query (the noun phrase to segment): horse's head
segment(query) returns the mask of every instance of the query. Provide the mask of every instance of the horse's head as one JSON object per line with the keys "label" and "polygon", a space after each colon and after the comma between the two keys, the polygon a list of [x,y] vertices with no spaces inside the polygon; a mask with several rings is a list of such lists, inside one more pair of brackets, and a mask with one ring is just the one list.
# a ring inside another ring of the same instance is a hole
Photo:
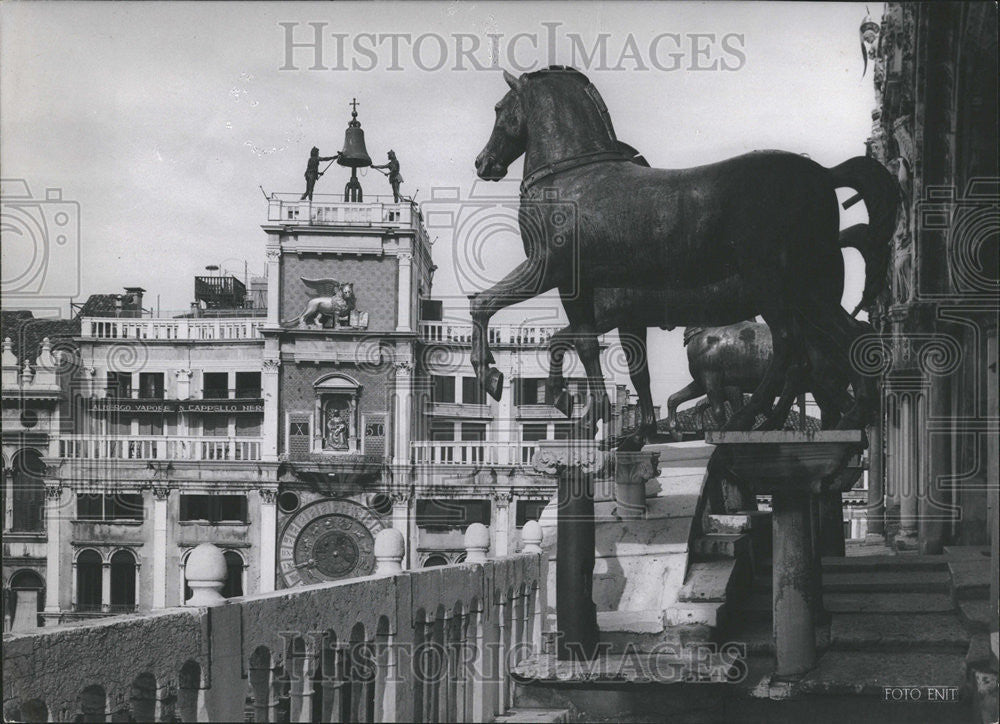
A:
{"label": "horse's head", "polygon": [[475,162],[477,175],[484,180],[497,181],[505,177],[510,164],[525,152],[527,137],[527,123],[522,92],[527,81],[523,77],[518,79],[504,69],[503,76],[511,90],[495,105],[496,119],[490,138]]}

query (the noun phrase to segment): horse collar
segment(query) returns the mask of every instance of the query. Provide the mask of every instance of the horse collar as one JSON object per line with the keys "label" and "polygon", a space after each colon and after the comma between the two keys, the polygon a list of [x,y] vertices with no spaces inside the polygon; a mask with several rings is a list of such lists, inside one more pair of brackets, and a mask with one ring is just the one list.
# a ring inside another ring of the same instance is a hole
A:
{"label": "horse collar", "polygon": [[524,194],[533,186],[543,179],[556,174],[583,166],[605,161],[632,161],[631,157],[619,150],[601,150],[582,154],[550,163],[540,167],[523,178],[520,187],[520,194]]}

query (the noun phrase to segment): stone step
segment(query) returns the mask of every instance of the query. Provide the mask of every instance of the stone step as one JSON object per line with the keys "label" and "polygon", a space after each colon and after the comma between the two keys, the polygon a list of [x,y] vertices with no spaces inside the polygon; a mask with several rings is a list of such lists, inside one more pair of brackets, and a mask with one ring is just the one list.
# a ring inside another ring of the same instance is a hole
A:
{"label": "stone step", "polygon": [[696,538],[693,545],[692,554],[697,561],[713,560],[719,558],[734,558],[751,554],[751,538],[749,534],[729,534],[713,533]]}
{"label": "stone step", "polygon": [[570,710],[563,708],[524,708],[516,707],[501,715],[495,717],[492,721],[501,724],[529,724],[533,723],[544,724],[567,724],[572,721]]}
{"label": "stone step", "polygon": [[992,623],[996,622],[996,613],[991,610],[992,608],[988,600],[984,599],[960,600],[958,606],[962,621],[970,631],[977,633],[988,633]]}
{"label": "stone step", "polygon": [[597,617],[600,642],[607,647],[607,653],[618,655],[630,652],[647,653],[668,650],[678,650],[714,640],[714,626],[701,621],[686,621],[673,625],[665,625],[663,611],[645,610],[647,611],[618,611],[598,612]]}
{"label": "stone step", "polygon": [[989,559],[983,558],[981,559],[963,559],[953,560],[948,563],[953,594],[956,600],[982,599],[989,597],[990,577],[993,570]]}
{"label": "stone step", "polygon": [[934,652],[939,651],[963,654],[968,650],[970,636],[955,613],[909,614],[837,613],[832,616],[830,628],[830,649],[887,652],[910,651]]}
{"label": "stone step", "polygon": [[[824,608],[831,613],[883,613],[902,614],[941,613],[954,611],[955,606],[949,595],[941,593],[835,593],[826,592],[824,596]],[[769,619],[772,608],[772,597],[770,591],[765,592],[754,592],[729,613],[730,617],[735,620],[742,616],[752,617],[758,614],[765,614]]]}
{"label": "stone step", "polygon": [[879,570],[875,571],[835,573],[823,573],[823,593],[856,592],[913,592],[942,593],[948,591],[951,578],[947,571],[917,571]]}
{"label": "stone step", "polygon": [[611,654],[597,657],[591,661],[561,661],[551,654],[538,654],[523,659],[510,670],[516,681],[562,686],[594,686],[622,684],[645,685],[683,684],[692,682],[709,683],[725,683],[733,681],[739,667],[732,652],[715,653],[707,646],[673,650],[665,653],[638,653],[634,651],[623,655]]}
{"label": "stone step", "polygon": [[947,556],[929,555],[924,556],[872,555],[870,556],[835,557],[824,557],[822,561],[824,572],[836,573],[851,572],[897,571],[945,571],[949,562]]}
{"label": "stone step", "polygon": [[678,601],[708,601],[723,602],[727,601],[727,595],[734,585],[737,563],[737,559],[723,559],[717,561],[695,562],[690,565],[685,583],[678,592]]}
{"label": "stone step", "polygon": [[[932,687],[961,695],[964,687],[964,656],[959,654],[916,652],[902,652],[887,656],[883,653],[848,651],[829,651],[820,658],[816,667],[801,680],[796,688],[802,694],[869,696],[881,699],[885,696],[886,687],[926,689]],[[937,706],[947,708],[947,703],[942,701]]]}

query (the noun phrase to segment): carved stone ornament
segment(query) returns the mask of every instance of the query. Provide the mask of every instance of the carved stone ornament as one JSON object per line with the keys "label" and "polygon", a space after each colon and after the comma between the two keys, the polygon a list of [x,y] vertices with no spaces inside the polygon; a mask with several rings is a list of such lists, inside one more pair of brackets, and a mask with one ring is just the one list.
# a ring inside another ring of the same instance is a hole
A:
{"label": "carved stone ornament", "polygon": [[275,504],[277,495],[277,490],[269,488],[259,489],[260,498],[262,503],[269,505]]}
{"label": "carved stone ornament", "polygon": [[593,442],[582,440],[571,440],[567,441],[542,441],[535,453],[531,463],[534,470],[541,473],[549,475],[559,474],[568,468],[578,468],[581,472],[598,475],[606,468],[610,457],[609,453],[601,450]]}
{"label": "carved stone ornament", "polygon": [[166,486],[153,486],[152,490],[155,500],[167,500],[170,492],[170,488]]}
{"label": "carved stone ornament", "polygon": [[499,492],[494,492],[493,497],[495,503],[498,508],[504,508],[509,507],[513,497],[511,492],[507,491],[497,491]]}
{"label": "carved stone ornament", "polygon": [[287,328],[329,328],[333,329],[344,328],[365,329],[368,325],[368,314],[364,312],[356,312],[355,307],[356,301],[353,282],[338,282],[332,279],[309,279],[300,277],[303,284],[316,295],[308,301],[303,311],[295,318],[281,322],[281,326]]}
{"label": "carved stone ornament", "polygon": [[617,451],[615,455],[615,474],[616,482],[636,484],[644,483],[660,475],[659,462],[659,452],[629,452]]}
{"label": "carved stone ornament", "polygon": [[62,490],[61,486],[57,485],[45,485],[45,495],[47,500],[53,501],[57,501],[61,499]]}

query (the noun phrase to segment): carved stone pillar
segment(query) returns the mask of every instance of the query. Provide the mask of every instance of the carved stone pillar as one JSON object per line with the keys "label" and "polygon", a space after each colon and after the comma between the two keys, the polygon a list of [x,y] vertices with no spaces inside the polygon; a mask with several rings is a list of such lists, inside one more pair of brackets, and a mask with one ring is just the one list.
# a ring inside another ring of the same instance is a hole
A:
{"label": "carved stone pillar", "polygon": [[557,658],[561,660],[590,660],[595,656],[598,637],[596,609],[593,599],[593,572],[595,557],[595,533],[593,479],[604,471],[608,462],[608,453],[601,451],[593,441],[568,440],[564,441],[541,441],[531,464],[535,470],[544,474],[558,476],[557,511],[557,565],[556,570]]}
{"label": "carved stone pillar", "polygon": [[258,491],[259,499],[259,536],[258,540],[259,560],[259,593],[269,592],[275,590],[276,548],[276,506],[277,488],[263,488]]}
{"label": "carved stone pillar", "polygon": [[410,550],[415,541],[411,541],[409,533],[411,496],[409,492],[395,492],[390,495],[392,500],[391,526],[402,535],[405,543],[402,565],[403,570],[410,568],[409,561]]}
{"label": "carved stone pillar", "polygon": [[281,251],[279,246],[268,246],[266,250],[267,264],[266,271],[267,283],[267,322],[268,326],[278,327],[280,323],[280,259]]}
{"label": "carved stone pillar", "polygon": [[168,504],[170,492],[169,486],[164,485],[153,486],[153,564],[152,568],[153,588],[152,608],[156,609],[166,607],[167,533]]}
{"label": "carved stone pillar", "polygon": [[412,391],[412,363],[407,358],[395,362],[395,419],[393,427],[393,446],[394,462],[396,466],[403,466],[408,464],[410,457],[410,434]]}
{"label": "carved stone pillar", "polygon": [[[58,484],[45,484],[46,505],[45,509],[46,521],[46,585],[47,591],[45,613],[54,615],[45,619],[45,625],[58,625],[63,591],[60,581],[62,524],[65,517],[64,495],[62,487]],[[67,497],[72,493],[67,491]],[[75,575],[73,579],[75,585]]]}
{"label": "carved stone pillar", "polygon": [[413,303],[411,297],[412,253],[406,251],[399,254],[397,258],[398,270],[397,324],[395,332],[412,332],[411,318]]}
{"label": "carved stone pillar", "polygon": [[262,434],[262,439],[263,448],[261,452],[262,460],[266,462],[273,462],[277,460],[280,431],[279,387],[280,359],[265,359],[262,364],[261,382],[264,407]]}
{"label": "carved stone pillar", "polygon": [[492,547],[496,558],[508,555],[510,536],[510,508],[513,497],[510,491],[498,491],[493,493],[494,511],[493,523],[492,527],[494,538]]}

